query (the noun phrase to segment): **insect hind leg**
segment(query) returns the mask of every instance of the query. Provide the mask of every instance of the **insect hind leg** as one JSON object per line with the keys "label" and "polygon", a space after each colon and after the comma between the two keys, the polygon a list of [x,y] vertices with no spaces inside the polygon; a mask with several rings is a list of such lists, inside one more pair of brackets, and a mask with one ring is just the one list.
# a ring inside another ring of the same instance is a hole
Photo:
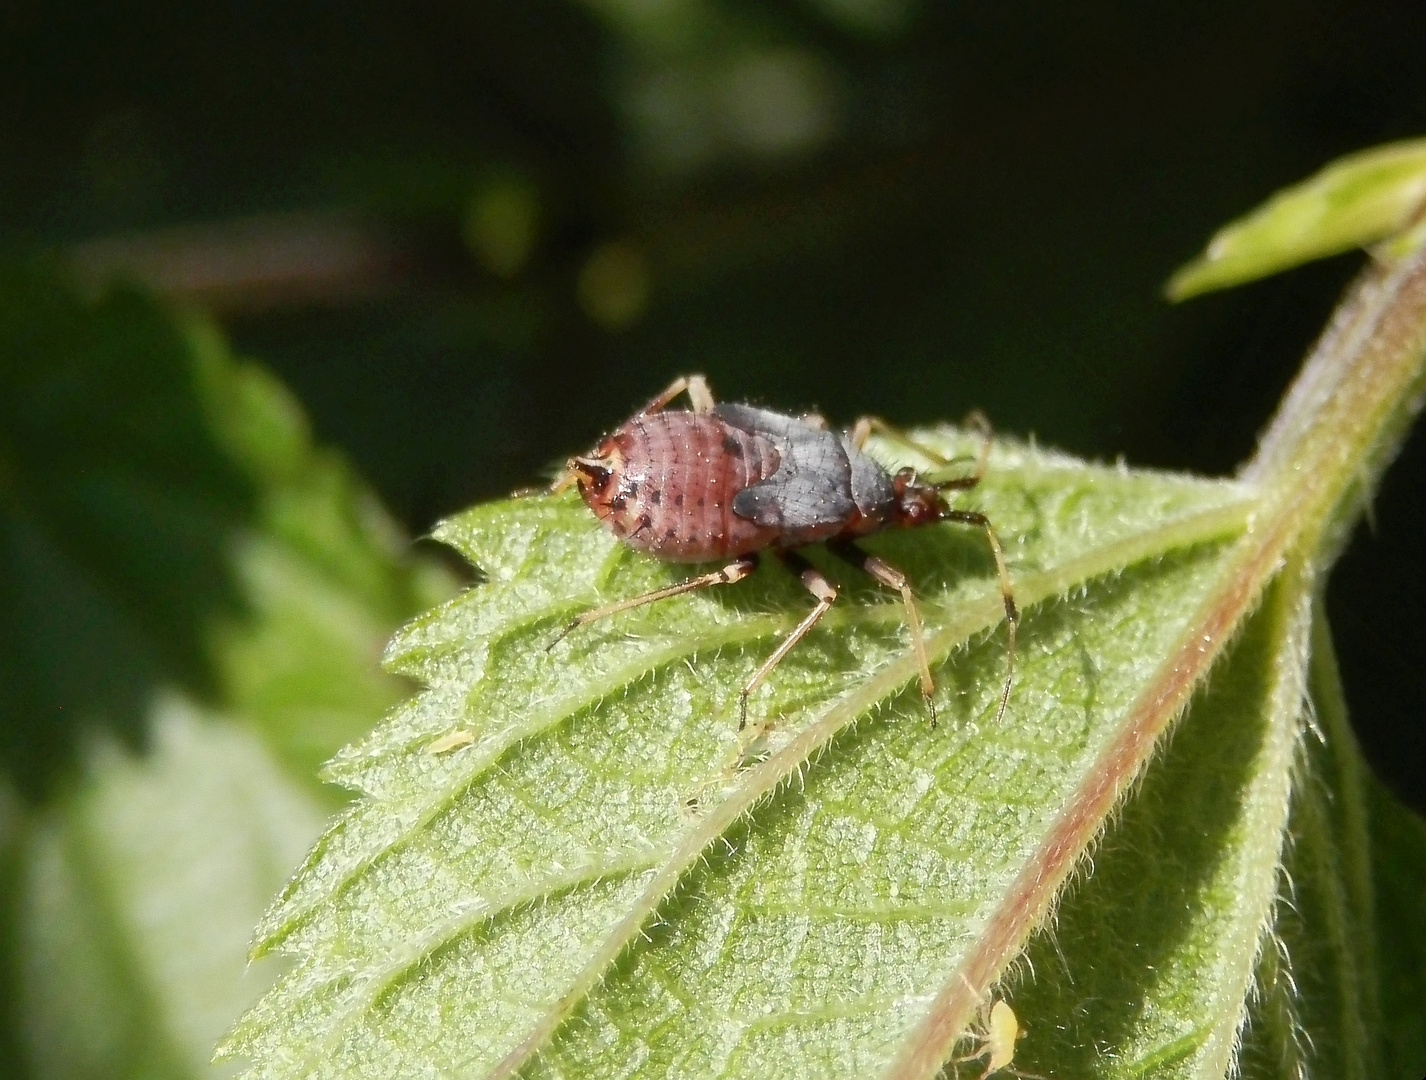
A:
{"label": "insect hind leg", "polygon": [[615,614],[676,596],[722,584],[731,584],[744,579],[756,569],[759,562],[755,554],[739,558],[718,570],[694,577],[680,583],[584,612],[571,621],[546,647],[546,653],[576,629]]}
{"label": "insect hind leg", "polygon": [[659,412],[682,393],[687,393],[694,414],[703,414],[713,411],[715,403],[711,390],[704,375],[688,375],[678,377],[663,391],[642,408],[639,414],[646,415]]}
{"label": "insect hind leg", "polygon": [[784,639],[744,686],[739,694],[739,731],[745,730],[747,722],[747,705],[749,697],[798,643],[808,634],[837,599],[837,589],[822,573],[803,557],[792,552],[782,552],[778,555],[790,571],[796,574],[804,586],[817,599],[817,605]]}

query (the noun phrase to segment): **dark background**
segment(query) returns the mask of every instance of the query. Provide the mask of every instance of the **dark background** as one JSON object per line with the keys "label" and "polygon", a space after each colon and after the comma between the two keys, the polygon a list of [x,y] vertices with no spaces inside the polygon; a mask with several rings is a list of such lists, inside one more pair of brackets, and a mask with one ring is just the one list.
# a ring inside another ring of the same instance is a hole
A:
{"label": "dark background", "polygon": [[[1426,6],[1418,2],[1040,3],[885,0],[601,0],[132,2],[0,6],[0,256],[59,251],[92,273],[134,275],[219,314],[238,348],[275,368],[309,409],[320,437],[345,449],[415,534],[446,512],[530,482],[682,371],[705,371],[721,394],[793,407],[816,404],[838,421],[871,411],[909,425],[984,408],[1000,427],[1085,455],[1220,474],[1240,463],[1361,256],[1347,256],[1175,308],[1160,299],[1161,282],[1221,224],[1341,153],[1426,132]],[[1379,493],[1374,536],[1361,532],[1332,580],[1328,599],[1355,721],[1378,772],[1415,807],[1426,809],[1426,591],[1417,542],[1426,487],[1426,438],[1418,429]]]}

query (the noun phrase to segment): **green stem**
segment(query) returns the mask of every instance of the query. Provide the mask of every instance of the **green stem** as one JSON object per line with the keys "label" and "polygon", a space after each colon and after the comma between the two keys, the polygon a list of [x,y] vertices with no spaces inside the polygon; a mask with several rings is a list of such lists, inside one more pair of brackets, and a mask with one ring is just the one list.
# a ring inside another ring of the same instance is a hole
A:
{"label": "green stem", "polygon": [[1256,454],[1241,471],[1242,479],[1261,487],[1270,501],[1263,513],[1283,518],[1298,538],[1312,542],[1327,541],[1323,553],[1330,558],[1387,465],[1400,448],[1411,421],[1421,409],[1426,382],[1426,247],[1397,262],[1369,267],[1348,292],[1285,397]]}
{"label": "green stem", "polygon": [[1426,249],[1393,263],[1373,266],[1352,287],[1309,357],[1242,477],[1262,494],[1260,506],[1190,628],[1130,709],[1118,733],[1061,814],[1035,857],[1025,866],[965,959],[938,995],[886,1074],[887,1080],[927,1080],[938,1073],[993,984],[1049,914],[1060,888],[1078,863],[1217,657],[1225,651],[1273,578],[1293,555],[1305,561],[1301,586],[1309,589],[1345,534],[1364,496],[1399,447],[1410,421],[1421,407],[1426,346]]}

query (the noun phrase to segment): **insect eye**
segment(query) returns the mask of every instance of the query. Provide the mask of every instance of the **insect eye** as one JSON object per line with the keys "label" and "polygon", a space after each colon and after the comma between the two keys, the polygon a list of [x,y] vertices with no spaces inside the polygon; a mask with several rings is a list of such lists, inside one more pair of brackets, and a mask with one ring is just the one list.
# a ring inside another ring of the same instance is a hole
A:
{"label": "insect eye", "polygon": [[593,460],[586,458],[573,458],[570,463],[570,467],[579,474],[588,485],[597,490],[602,490],[609,482],[612,476],[612,470],[603,464],[601,460]]}
{"label": "insect eye", "polygon": [[905,467],[898,470],[892,477],[893,489],[898,496],[902,494],[915,483],[916,477],[915,470],[909,467]]}

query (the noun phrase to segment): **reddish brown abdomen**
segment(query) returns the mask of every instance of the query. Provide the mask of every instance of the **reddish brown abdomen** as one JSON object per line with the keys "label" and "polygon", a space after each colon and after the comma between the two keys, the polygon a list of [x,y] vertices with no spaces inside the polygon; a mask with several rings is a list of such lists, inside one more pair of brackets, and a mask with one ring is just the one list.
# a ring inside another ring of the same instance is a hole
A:
{"label": "reddish brown abdomen", "polygon": [[732,513],[731,500],[740,491],[773,475],[779,464],[779,453],[768,439],[732,427],[712,415],[673,411],[636,416],[601,444],[595,453],[609,465],[612,475],[599,489],[581,480],[579,487],[584,500],[614,534],[635,548],[669,562],[699,562],[729,559],[768,547],[777,538],[776,530],[758,526]]}

